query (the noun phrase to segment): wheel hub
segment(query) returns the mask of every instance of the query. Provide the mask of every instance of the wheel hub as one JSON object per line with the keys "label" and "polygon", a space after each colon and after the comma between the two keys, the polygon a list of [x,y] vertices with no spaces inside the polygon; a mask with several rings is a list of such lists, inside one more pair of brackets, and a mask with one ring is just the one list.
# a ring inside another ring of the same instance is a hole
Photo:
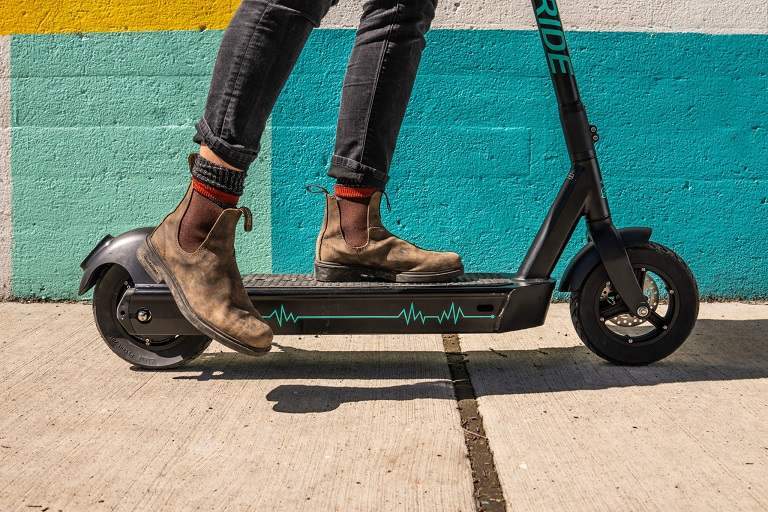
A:
{"label": "wheel hub", "polygon": [[[645,273],[643,285],[643,293],[647,298],[649,307],[651,311],[655,311],[659,303],[659,289],[657,284],[653,278]],[[607,321],[616,325],[624,327],[632,327],[645,323],[646,319],[635,316],[627,313],[613,317]],[[613,301],[616,295],[616,293],[611,282],[607,282],[601,293],[601,300],[608,301]]]}

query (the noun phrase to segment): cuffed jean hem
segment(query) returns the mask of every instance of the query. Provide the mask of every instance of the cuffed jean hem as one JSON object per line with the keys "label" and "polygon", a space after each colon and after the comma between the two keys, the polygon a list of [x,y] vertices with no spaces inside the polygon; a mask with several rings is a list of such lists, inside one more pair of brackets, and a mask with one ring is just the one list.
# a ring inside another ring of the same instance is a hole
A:
{"label": "cuffed jean hem", "polygon": [[193,139],[193,141],[199,144],[205,144],[211,151],[228,164],[241,170],[247,170],[251,164],[255,161],[258,155],[258,151],[249,150],[241,146],[234,146],[226,142],[214,134],[205,120],[201,119],[195,126],[197,132]]}
{"label": "cuffed jean hem", "polygon": [[353,184],[360,187],[371,188],[383,191],[390,177],[385,173],[350,159],[337,155],[333,155],[331,159],[331,163],[328,176],[344,181],[347,184]]}

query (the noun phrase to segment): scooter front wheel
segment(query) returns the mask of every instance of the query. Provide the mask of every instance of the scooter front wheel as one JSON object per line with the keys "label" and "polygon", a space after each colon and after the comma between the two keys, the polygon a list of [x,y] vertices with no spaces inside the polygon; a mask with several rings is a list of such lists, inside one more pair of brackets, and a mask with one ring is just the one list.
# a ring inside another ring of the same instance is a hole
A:
{"label": "scooter front wheel", "polygon": [[101,275],[96,283],[92,300],[95,322],[102,337],[112,351],[124,360],[139,367],[149,369],[166,369],[180,366],[194,359],[204,352],[212,341],[204,335],[180,335],[168,337],[141,338],[129,333],[117,318],[117,308],[125,292],[134,285],[130,274],[120,265],[113,265]]}
{"label": "scooter front wheel", "polygon": [[643,246],[627,250],[632,267],[650,306],[651,314],[646,318],[639,318],[631,312],[613,286],[605,268],[602,264],[595,267],[577,292],[572,293],[570,309],[575,330],[587,347],[599,356],[611,362],[624,365],[644,365],[663,359],[678,349],[691,333],[698,315],[699,297],[696,281],[688,266],[677,254],[662,245],[651,242]]}

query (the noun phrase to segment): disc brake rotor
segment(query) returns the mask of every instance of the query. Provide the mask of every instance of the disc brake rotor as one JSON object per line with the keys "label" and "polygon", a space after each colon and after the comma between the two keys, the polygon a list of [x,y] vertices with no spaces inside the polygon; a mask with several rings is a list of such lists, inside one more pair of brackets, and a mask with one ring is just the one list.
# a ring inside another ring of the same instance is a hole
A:
{"label": "disc brake rotor", "polygon": [[[643,289],[643,293],[646,297],[651,310],[655,311],[659,303],[659,291],[658,286],[653,278],[646,274],[644,278]],[[609,322],[624,327],[631,327],[639,325],[647,321],[646,320],[627,313],[608,319]],[[601,300],[613,300],[616,294],[611,282],[607,282],[601,293]]]}

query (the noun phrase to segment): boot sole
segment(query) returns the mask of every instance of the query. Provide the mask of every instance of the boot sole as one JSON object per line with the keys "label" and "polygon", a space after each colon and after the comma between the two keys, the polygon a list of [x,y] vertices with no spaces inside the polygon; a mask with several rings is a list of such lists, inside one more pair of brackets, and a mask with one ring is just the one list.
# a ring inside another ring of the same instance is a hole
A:
{"label": "boot sole", "polygon": [[182,315],[199,331],[214,340],[242,354],[253,356],[261,356],[271,351],[271,345],[263,348],[252,347],[241,342],[205,321],[192,309],[178,283],[172,273],[157,253],[148,236],[144,242],[137,250],[137,256],[138,260],[154,281],[159,284],[166,283]]}
{"label": "boot sole", "polygon": [[316,281],[327,282],[362,281],[368,276],[392,282],[407,283],[425,283],[446,281],[464,275],[464,267],[440,271],[426,272],[405,271],[401,272],[385,270],[361,266],[345,265],[319,261],[314,262],[314,273]]}

